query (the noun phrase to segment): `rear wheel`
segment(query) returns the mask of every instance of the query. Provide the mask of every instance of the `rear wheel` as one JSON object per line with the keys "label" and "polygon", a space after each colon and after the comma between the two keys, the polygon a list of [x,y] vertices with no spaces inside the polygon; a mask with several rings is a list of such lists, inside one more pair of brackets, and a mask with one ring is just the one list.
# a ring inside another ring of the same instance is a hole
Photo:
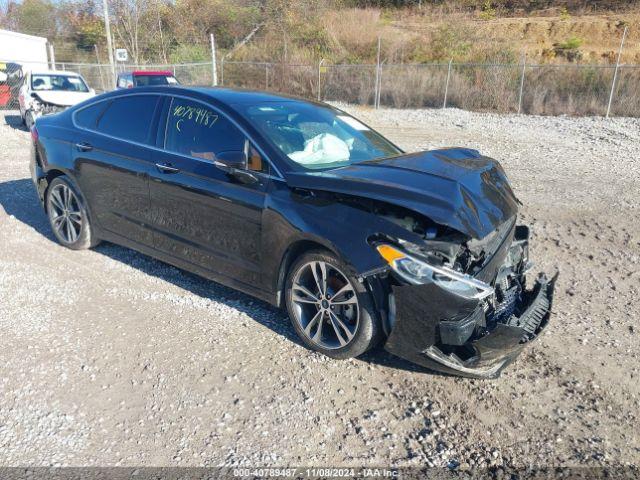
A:
{"label": "rear wheel", "polygon": [[303,255],[290,269],[287,280],[285,293],[287,309],[295,330],[306,345],[333,358],[341,359],[355,357],[365,352],[374,346],[378,338],[379,326],[378,317],[373,307],[369,292],[355,278],[348,274],[346,266],[333,255],[327,252],[316,251]]}
{"label": "rear wheel", "polygon": [[46,199],[48,218],[55,237],[64,246],[75,250],[86,249],[94,246],[99,242],[93,237],[89,216],[81,194],[75,186],[64,176],[55,178],[48,187]]}

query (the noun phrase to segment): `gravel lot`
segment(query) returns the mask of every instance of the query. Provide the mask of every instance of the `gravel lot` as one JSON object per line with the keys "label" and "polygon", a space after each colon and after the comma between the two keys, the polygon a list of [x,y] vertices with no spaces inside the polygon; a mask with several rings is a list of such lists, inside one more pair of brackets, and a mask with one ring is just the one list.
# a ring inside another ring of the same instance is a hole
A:
{"label": "gravel lot", "polygon": [[301,347],[284,314],[263,303],[121,247],[104,243],[93,251],[72,252],[55,244],[27,173],[30,135],[20,127],[16,111],[0,114],[0,365],[0,465],[172,465],[256,465],[427,466],[520,468],[526,466],[617,466],[640,463],[640,353],[640,274],[640,120],[630,119],[520,117],[449,110],[374,110],[348,108],[409,151],[450,145],[474,147],[502,162],[523,204],[524,220],[533,226],[532,257],[540,269],[560,271],[554,314],[547,332],[495,381],[471,380],[433,374],[377,350],[358,360],[334,361]]}

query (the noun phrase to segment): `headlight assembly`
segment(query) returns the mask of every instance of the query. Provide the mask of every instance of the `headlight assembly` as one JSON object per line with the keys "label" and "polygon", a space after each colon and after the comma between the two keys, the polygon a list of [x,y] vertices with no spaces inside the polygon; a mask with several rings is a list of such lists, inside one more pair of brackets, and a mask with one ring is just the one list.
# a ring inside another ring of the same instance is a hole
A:
{"label": "headlight assembly", "polygon": [[456,295],[469,299],[483,299],[495,293],[493,287],[486,283],[442,265],[433,265],[424,260],[419,259],[388,244],[381,244],[376,247],[379,253],[399,276],[409,283],[416,285],[429,283],[433,282],[440,287]]}

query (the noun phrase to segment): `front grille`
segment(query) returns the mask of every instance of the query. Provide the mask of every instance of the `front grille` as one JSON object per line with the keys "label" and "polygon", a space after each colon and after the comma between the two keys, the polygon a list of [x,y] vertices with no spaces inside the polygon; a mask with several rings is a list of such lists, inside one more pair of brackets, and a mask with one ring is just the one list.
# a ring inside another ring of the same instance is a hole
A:
{"label": "front grille", "polygon": [[47,115],[52,114],[59,113],[63,111],[68,107],[59,106],[55,105],[49,105],[45,104],[42,108],[41,111],[43,115]]}
{"label": "front grille", "polygon": [[512,287],[500,293],[502,298],[500,302],[496,304],[492,318],[493,321],[500,323],[509,318],[515,312],[517,303],[520,298],[522,290],[520,286],[517,282],[512,282],[514,283]]}

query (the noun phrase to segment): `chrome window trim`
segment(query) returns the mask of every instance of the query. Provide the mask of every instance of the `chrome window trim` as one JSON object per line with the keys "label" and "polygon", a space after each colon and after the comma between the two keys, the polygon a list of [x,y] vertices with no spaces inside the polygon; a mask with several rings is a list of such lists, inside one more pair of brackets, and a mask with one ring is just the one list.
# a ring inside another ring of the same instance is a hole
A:
{"label": "chrome window trim", "polygon": [[[138,93],[129,93],[106,98],[95,101],[74,111],[71,116],[72,122],[75,128],[116,140],[128,142],[135,145],[161,152],[180,156],[188,159],[211,164],[212,162],[162,148],[113,136],[99,131],[79,126],[76,121],[76,114],[85,109],[100,103],[122,98],[133,96],[152,95],[174,98],[175,97],[197,102],[206,106],[225,116],[258,150],[263,157],[277,174],[277,176],[260,172],[249,170],[252,173],[257,174],[275,180],[285,181],[284,177],[279,170],[258,144],[236,121],[213,106],[201,100],[184,95],[160,92],[142,92]],[[166,126],[168,123],[168,116],[165,126],[165,131],[164,140],[166,143]]]}

